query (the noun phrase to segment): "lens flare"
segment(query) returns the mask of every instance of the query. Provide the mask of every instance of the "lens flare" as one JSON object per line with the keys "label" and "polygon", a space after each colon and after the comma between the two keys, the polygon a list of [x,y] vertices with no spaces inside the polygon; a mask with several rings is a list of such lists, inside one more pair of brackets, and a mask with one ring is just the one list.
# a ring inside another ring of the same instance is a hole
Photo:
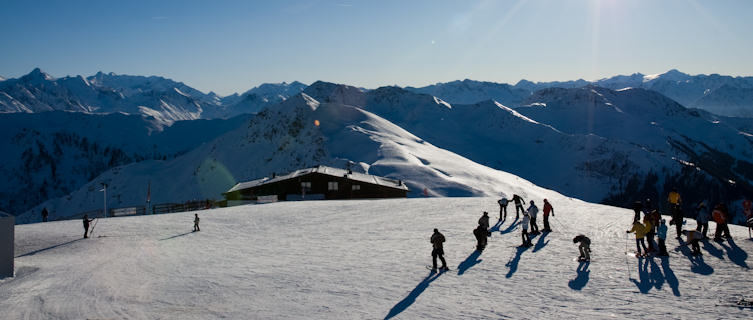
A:
{"label": "lens flare", "polygon": [[314,120],[314,125],[318,127],[320,124],[319,120]]}

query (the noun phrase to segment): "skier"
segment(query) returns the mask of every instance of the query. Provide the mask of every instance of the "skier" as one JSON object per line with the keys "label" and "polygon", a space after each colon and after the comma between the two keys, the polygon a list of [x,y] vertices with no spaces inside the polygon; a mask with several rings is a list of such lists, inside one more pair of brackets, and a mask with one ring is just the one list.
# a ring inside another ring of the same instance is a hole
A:
{"label": "skier", "polygon": [[482,217],[480,217],[478,221],[479,225],[483,226],[486,232],[489,228],[489,219],[488,212],[484,211]]}
{"label": "skier", "polygon": [[657,233],[659,250],[659,256],[668,256],[668,254],[666,248],[666,239],[668,228],[665,223],[665,219],[661,219],[660,225],[659,225]]}
{"label": "skier", "polygon": [[[649,199],[648,197],[643,203],[642,206],[642,211],[645,217],[645,215],[647,215],[651,214],[653,211],[657,211],[653,208],[650,197]],[[658,215],[658,210],[657,213]]]}
{"label": "skier", "polygon": [[724,237],[728,239],[731,238],[727,224],[727,218],[728,218],[726,206],[720,203],[715,206],[712,216],[714,220],[717,224],[714,241],[722,241],[722,234],[724,234]]}
{"label": "skier", "polygon": [[505,220],[506,218],[507,210],[507,206],[509,202],[509,200],[504,197],[497,201],[500,207],[500,216],[499,220]]}
{"label": "skier", "polygon": [[539,210],[537,206],[535,205],[533,199],[532,201],[531,199],[529,208],[527,209],[527,213],[528,213],[530,217],[531,231],[532,234],[537,234],[539,233],[539,229],[537,225],[536,220],[537,214]]}
{"label": "skier", "polygon": [[479,224],[476,229],[473,230],[473,233],[477,241],[477,245],[476,249],[477,251],[481,252],[485,249],[487,238],[487,230],[481,222],[479,222]]}
{"label": "skier", "polygon": [[681,198],[675,187],[669,194],[667,200],[669,204],[671,212],[672,220],[670,220],[670,225],[674,224],[676,229],[676,239],[681,239],[683,220],[683,215],[681,209]]}
{"label": "skier", "polygon": [[633,221],[640,221],[640,214],[643,209],[643,206],[640,200],[638,200],[633,203],[634,217]]}
{"label": "skier", "polygon": [[579,234],[579,235],[573,238],[573,243],[577,243],[580,242],[579,247],[580,256],[578,257],[578,261],[581,261],[590,262],[590,239],[582,234]]}
{"label": "skier", "polygon": [[651,220],[652,220],[650,215],[646,216],[644,216],[643,224],[646,231],[645,235],[647,239],[648,244],[648,248],[647,253],[648,253],[656,251],[653,244],[654,232],[654,226]]}
{"label": "skier", "polygon": [[42,222],[47,222],[48,220],[48,211],[45,206],[41,212],[42,218]]}
{"label": "skier", "polygon": [[196,231],[200,231],[199,225],[200,217],[199,219],[198,214],[195,214],[194,225],[193,231],[196,232]]}
{"label": "skier", "polygon": [[702,240],[707,238],[709,215],[708,211],[706,207],[706,201],[702,200],[698,204],[696,208],[696,216],[697,226],[696,231],[701,232],[702,236]]}
{"label": "skier", "polygon": [[443,256],[444,255],[443,246],[443,242],[445,242],[445,238],[435,227],[433,234],[430,238],[430,242],[432,243],[433,247],[432,253],[433,265],[432,271],[437,271],[437,258],[439,258],[442,263],[442,268],[440,269],[445,271],[450,269],[446,266],[446,262]]}
{"label": "skier", "polygon": [[750,199],[746,199],[742,202],[743,212],[745,214],[746,224],[749,228],[749,237],[751,233],[751,229],[753,229],[753,203]]}
{"label": "skier", "polygon": [[[634,221],[632,229],[625,231],[628,233],[635,232],[637,250],[636,253],[636,257],[646,256],[647,252],[647,249],[645,244],[644,237],[646,233],[646,229],[644,225],[638,221]],[[643,253],[641,253],[641,247],[643,247]]]}
{"label": "skier", "polygon": [[523,206],[523,204],[525,201],[521,197],[516,194],[514,194],[512,200],[515,204],[516,212],[516,220],[519,219],[519,213],[521,212],[525,212],[525,210]]}
{"label": "skier", "polygon": [[701,235],[702,234],[698,231],[694,230],[685,230],[683,233],[686,235],[688,243],[691,245],[693,255],[698,255],[702,254],[700,250],[699,242]]}
{"label": "skier", "polygon": [[549,224],[549,218],[550,212],[553,218],[554,216],[553,208],[552,206],[548,201],[547,199],[544,199],[543,215],[544,227],[543,231],[546,232],[550,232],[552,231]]}
{"label": "skier", "polygon": [[528,233],[528,226],[530,219],[528,213],[524,211],[523,214],[523,218],[521,222],[522,230],[522,234],[521,234],[523,242],[521,246],[530,246],[532,245],[531,241],[530,236]]}
{"label": "skier", "polygon": [[88,219],[88,215],[85,214],[82,221],[83,222],[83,226],[85,230],[84,234],[84,238],[88,238],[88,232],[89,226],[92,221],[94,221],[94,219]]}

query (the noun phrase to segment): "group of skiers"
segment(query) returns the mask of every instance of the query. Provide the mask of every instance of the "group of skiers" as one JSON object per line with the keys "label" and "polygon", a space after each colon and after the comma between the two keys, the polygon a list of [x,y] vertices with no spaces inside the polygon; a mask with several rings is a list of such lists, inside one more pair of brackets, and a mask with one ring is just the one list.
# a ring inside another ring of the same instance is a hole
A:
{"label": "group of skiers", "polygon": [[[728,225],[729,213],[725,204],[719,203],[711,209],[707,206],[707,201],[701,201],[695,206],[697,226],[694,230],[683,230],[684,218],[681,207],[682,199],[677,190],[673,189],[668,195],[667,201],[671,217],[669,225],[675,225],[676,239],[681,240],[683,235],[687,238],[687,245],[691,246],[692,255],[701,255],[699,241],[707,239],[708,223],[712,218],[716,224],[716,230],[713,240],[719,242],[731,238]],[[629,233],[635,233],[636,243],[636,257],[644,257],[657,251],[654,245],[654,235],[658,236],[658,256],[667,256],[666,245],[666,240],[668,228],[665,219],[661,219],[658,210],[652,207],[650,198],[643,203],[637,200],[632,207],[635,213],[632,229],[625,231]],[[643,239],[647,237],[648,247]],[[745,209],[745,202],[750,200],[745,200],[742,205]],[[753,216],[753,214],[746,213],[746,216]],[[642,223],[640,217],[643,212]]]}
{"label": "group of skiers", "polygon": [[[89,229],[91,222],[92,222],[97,218],[93,219],[89,219],[87,214],[85,214],[82,219],[84,230],[84,234],[83,238],[87,238],[90,234]],[[194,221],[193,231],[196,232],[196,231],[200,231],[199,225],[200,219],[197,214],[195,214]]]}
{"label": "group of skiers", "polygon": [[[523,216],[520,226],[522,230],[521,234],[522,242],[521,247],[528,247],[532,246],[530,235],[545,232],[552,232],[549,222],[549,216],[554,216],[554,208],[548,200],[544,198],[543,217],[544,228],[540,231],[536,220],[539,210],[534,201],[531,200],[527,209],[522,208],[525,200],[515,193],[511,200],[504,197],[498,201],[500,208],[499,222],[506,220],[507,210],[507,205],[511,202],[515,202],[516,214],[516,220],[520,219],[521,212]],[[473,230],[473,234],[477,241],[476,250],[480,252],[484,250],[487,244],[487,238],[491,236],[489,217],[488,212],[484,212],[478,221],[478,226]],[[444,252],[442,243],[445,241],[445,237],[436,228],[430,240],[433,245],[432,255],[433,259],[432,270],[437,271],[437,258],[441,259],[442,265],[441,270],[448,270],[443,256]],[[590,261],[590,239],[581,234],[577,236],[573,239],[573,243],[580,243],[579,249],[580,253],[579,261]],[[531,229],[530,233],[527,231]]]}

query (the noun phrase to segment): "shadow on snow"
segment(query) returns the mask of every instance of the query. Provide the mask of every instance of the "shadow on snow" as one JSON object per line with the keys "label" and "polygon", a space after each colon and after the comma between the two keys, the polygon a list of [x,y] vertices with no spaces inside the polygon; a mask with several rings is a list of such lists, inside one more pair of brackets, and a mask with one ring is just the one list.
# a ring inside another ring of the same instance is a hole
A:
{"label": "shadow on snow", "polygon": [[49,247],[36,250],[23,254],[19,255],[14,258],[17,258],[24,257],[34,255],[38,253],[53,249],[70,244],[81,240],[84,238],[78,238],[73,240],[55,245]]}
{"label": "shadow on snow", "polygon": [[661,261],[661,267],[651,258],[638,258],[638,279],[630,278],[630,280],[634,283],[641,293],[646,294],[653,288],[654,288],[660,291],[665,281],[666,281],[675,296],[681,296],[679,289],[679,282],[673,271],[671,270],[668,257],[660,257]]}
{"label": "shadow on snow", "polygon": [[399,302],[390,310],[388,314],[384,319],[389,319],[394,317],[402,312],[415,302],[416,298],[422,294],[428,287],[430,283],[437,279],[443,272],[438,273],[430,272],[404,299]]}
{"label": "shadow on snow", "polygon": [[591,262],[581,261],[576,271],[578,275],[573,279],[568,282],[569,287],[574,290],[581,290],[586,285],[589,280],[590,270],[588,270],[590,263]]}
{"label": "shadow on snow", "polygon": [[481,252],[477,250],[476,250],[470,255],[462,262],[458,265],[458,275],[461,275],[469,269],[477,264],[482,262],[483,260],[482,259],[478,259],[481,254]]}
{"label": "shadow on snow", "polygon": [[179,237],[184,236],[195,232],[193,231],[189,231],[191,232],[187,232],[180,234],[179,234],[169,237],[161,239],[159,240],[161,241],[168,240]]}

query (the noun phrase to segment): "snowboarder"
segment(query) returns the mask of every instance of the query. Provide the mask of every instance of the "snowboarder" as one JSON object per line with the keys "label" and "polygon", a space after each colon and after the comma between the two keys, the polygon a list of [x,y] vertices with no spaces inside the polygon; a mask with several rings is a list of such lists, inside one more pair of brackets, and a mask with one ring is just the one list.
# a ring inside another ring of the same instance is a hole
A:
{"label": "snowboarder", "polygon": [[195,214],[194,225],[193,230],[194,232],[199,231],[200,231],[199,225],[200,219],[198,216],[198,214]]}
{"label": "snowboarder", "polygon": [[485,231],[488,231],[489,227],[489,219],[488,212],[484,211],[482,215],[483,216],[479,218],[478,223],[482,226],[484,227]]}
{"label": "snowboarder", "polygon": [[543,216],[544,229],[542,230],[545,232],[550,232],[552,231],[550,227],[549,220],[549,216],[551,212],[552,217],[554,217],[553,207],[552,206],[548,201],[547,199],[544,199]]}
{"label": "snowboarder", "polygon": [[84,214],[82,222],[83,222],[83,226],[85,230],[84,234],[84,238],[88,238],[88,234],[89,226],[92,221],[94,221],[94,219],[88,219],[88,215]]}
{"label": "snowboarder", "polygon": [[700,201],[697,206],[696,211],[696,216],[697,226],[696,231],[700,231],[703,239],[707,238],[709,215],[708,209],[706,207],[706,201]]}
{"label": "snowboarder", "polygon": [[45,206],[41,212],[42,218],[42,222],[47,222],[48,220],[48,211]]}
{"label": "snowboarder", "polygon": [[702,254],[700,250],[699,242],[700,240],[701,234],[699,231],[693,230],[686,230],[682,232],[686,235],[687,239],[687,241],[691,246],[693,255],[698,255]]}
{"label": "snowboarder", "polygon": [[435,227],[433,234],[430,238],[430,242],[432,243],[433,247],[432,253],[433,265],[432,271],[436,271],[437,267],[437,258],[439,258],[442,263],[442,267],[441,270],[449,270],[446,264],[446,262],[443,256],[444,255],[443,246],[443,242],[445,242],[445,238]]}
{"label": "snowboarder", "polygon": [[659,225],[657,233],[659,250],[659,256],[668,256],[667,250],[666,247],[666,239],[668,228],[665,223],[665,219],[661,219],[660,225]]}
{"label": "snowboarder", "polygon": [[669,193],[667,201],[669,203],[672,220],[670,220],[670,225],[674,224],[676,229],[676,239],[681,239],[683,220],[683,216],[681,208],[681,198],[676,188],[673,188],[671,192]]}
{"label": "snowboarder", "polygon": [[[632,229],[625,231],[628,233],[635,232],[637,250],[636,253],[636,257],[643,256],[647,254],[647,249],[645,244],[644,237],[646,233],[646,229],[644,225],[638,221],[634,221]],[[641,253],[641,247],[643,247],[643,253]]]}
{"label": "snowboarder", "polygon": [[509,201],[509,200],[504,197],[497,201],[500,207],[500,216],[499,220],[506,220],[507,208]]}
{"label": "snowboarder", "polygon": [[727,213],[727,209],[725,205],[720,203],[715,206],[712,216],[714,220],[717,224],[714,241],[722,241],[722,234],[727,239],[731,238],[727,224],[728,215]]}
{"label": "snowboarder", "polygon": [[573,243],[578,243],[579,241],[579,248],[580,256],[578,257],[578,261],[581,261],[590,262],[590,239],[584,235],[583,234],[579,234],[579,235],[573,238]]}
{"label": "snowboarder", "polygon": [[640,221],[641,213],[642,209],[643,211],[643,206],[640,200],[638,200],[633,203],[634,217],[633,221]]}
{"label": "snowboarder", "polygon": [[523,214],[523,218],[521,222],[522,230],[522,242],[523,242],[521,246],[530,246],[532,245],[531,241],[530,236],[528,233],[528,227],[530,219],[528,213],[524,211]]}
{"label": "snowboarder", "polygon": [[515,204],[516,212],[516,220],[519,219],[519,213],[521,212],[525,212],[525,210],[523,206],[523,204],[525,201],[519,195],[515,194],[514,193],[512,200]]}
{"label": "snowboarder", "polygon": [[742,202],[743,212],[745,215],[746,222],[746,226],[748,226],[749,230],[749,237],[751,234],[751,230],[753,230],[753,203],[750,199],[746,199]]}
{"label": "snowboarder", "polygon": [[487,240],[487,230],[481,222],[479,222],[479,224],[476,229],[473,230],[473,233],[477,241],[477,245],[476,250],[480,252],[482,252],[485,248]]}
{"label": "snowboarder", "polygon": [[539,210],[537,206],[535,205],[533,199],[532,201],[531,199],[529,208],[527,209],[527,213],[528,213],[530,217],[531,231],[532,234],[537,234],[539,233],[539,229],[537,225],[536,220],[537,214]]}

